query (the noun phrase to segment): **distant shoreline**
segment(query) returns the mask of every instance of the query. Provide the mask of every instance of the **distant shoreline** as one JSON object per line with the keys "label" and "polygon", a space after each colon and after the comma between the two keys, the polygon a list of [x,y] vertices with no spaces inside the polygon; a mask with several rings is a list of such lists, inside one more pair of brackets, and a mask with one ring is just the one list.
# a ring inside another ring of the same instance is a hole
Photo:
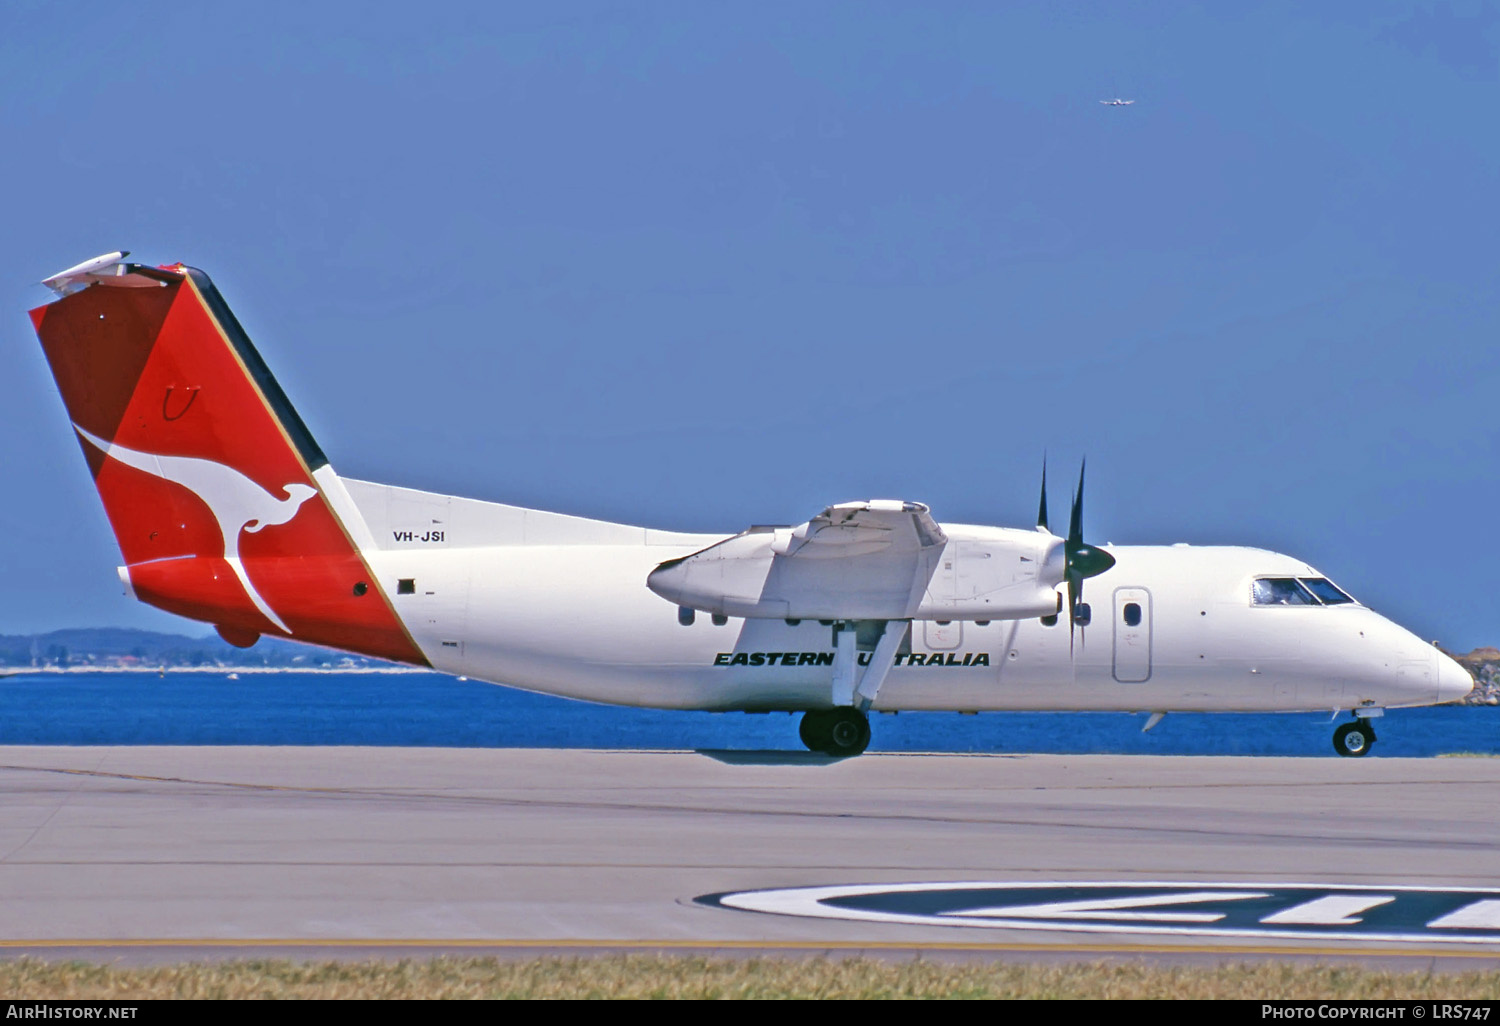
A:
{"label": "distant shoreline", "polygon": [[378,674],[430,674],[440,672],[428,668],[399,666],[350,667],[242,666],[82,666],[0,667],[0,679],[21,676],[49,675],[116,674],[158,675],[192,673],[207,674],[287,674],[359,675]]}

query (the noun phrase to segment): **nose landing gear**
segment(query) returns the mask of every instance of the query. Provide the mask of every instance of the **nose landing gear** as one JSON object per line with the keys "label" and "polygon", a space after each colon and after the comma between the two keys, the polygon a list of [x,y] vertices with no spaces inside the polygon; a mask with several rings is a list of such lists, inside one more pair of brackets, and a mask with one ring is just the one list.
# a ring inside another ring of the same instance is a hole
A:
{"label": "nose landing gear", "polygon": [[1367,720],[1362,720],[1343,724],[1335,730],[1333,737],[1333,747],[1340,756],[1351,757],[1361,757],[1367,754],[1376,740],[1376,736],[1372,727]]}
{"label": "nose landing gear", "polygon": [[868,719],[864,713],[852,707],[842,707],[829,710],[815,710],[805,713],[799,728],[800,739],[810,750],[836,757],[848,757],[861,754],[867,748],[871,735]]}

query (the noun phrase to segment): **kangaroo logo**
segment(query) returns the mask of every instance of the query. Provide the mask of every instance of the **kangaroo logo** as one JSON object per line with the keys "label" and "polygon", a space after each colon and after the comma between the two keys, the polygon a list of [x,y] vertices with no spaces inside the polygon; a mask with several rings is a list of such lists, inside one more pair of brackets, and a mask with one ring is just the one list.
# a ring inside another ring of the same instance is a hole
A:
{"label": "kangaroo logo", "polygon": [[99,439],[75,424],[74,429],[103,454],[133,468],[188,488],[210,508],[218,524],[223,540],[223,555],[256,608],[286,634],[292,633],[255,589],[238,555],[239,532],[257,533],[265,527],[285,524],[295,517],[303,503],[317,493],[315,489],[299,482],[281,486],[288,498],[278,498],[237,470],[207,459],[149,454]]}

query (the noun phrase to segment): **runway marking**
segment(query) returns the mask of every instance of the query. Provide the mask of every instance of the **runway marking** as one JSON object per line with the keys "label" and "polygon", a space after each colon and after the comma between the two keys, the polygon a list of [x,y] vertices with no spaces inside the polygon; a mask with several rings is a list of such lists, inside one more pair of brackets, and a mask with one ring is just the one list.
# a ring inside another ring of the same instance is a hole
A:
{"label": "runway marking", "polygon": [[[1245,900],[1268,897],[1265,892],[1190,891],[1182,894],[1132,896],[1110,899],[1093,898],[1079,901],[1050,902],[1039,904],[986,907],[954,910],[948,914],[967,917],[1044,919],[1055,920],[1105,920],[1139,922],[1162,922],[1207,923],[1223,920],[1223,912],[1182,912],[1150,911],[1168,905],[1199,904],[1204,902]],[[1144,907],[1149,911],[1134,911]]]}
{"label": "runway marking", "polygon": [[822,886],[707,895],[696,900],[712,906],[783,915],[892,924],[1188,937],[1211,937],[1390,943],[1500,945],[1500,891],[1492,888],[1275,883],[1122,881],[1028,883],[980,881]]}
{"label": "runway marking", "polygon": [[[1260,922],[1275,924],[1319,925],[1354,925],[1362,920],[1355,914],[1396,900],[1394,895],[1334,895],[1317,898],[1263,918]],[[1496,925],[1475,923],[1463,925]],[[1435,922],[1428,927],[1439,925]]]}
{"label": "runway marking", "polygon": [[1472,904],[1440,918],[1428,924],[1431,928],[1467,928],[1500,929],[1500,900],[1484,900]]}

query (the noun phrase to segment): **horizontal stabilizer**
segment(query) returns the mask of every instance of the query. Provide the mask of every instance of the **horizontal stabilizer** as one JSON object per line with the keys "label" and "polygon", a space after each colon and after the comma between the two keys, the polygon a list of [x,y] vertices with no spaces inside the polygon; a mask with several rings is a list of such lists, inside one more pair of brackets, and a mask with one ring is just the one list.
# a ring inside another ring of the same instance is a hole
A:
{"label": "horizontal stabilizer", "polygon": [[44,279],[41,283],[60,296],[67,296],[95,284],[131,288],[161,288],[183,279],[185,268],[154,268],[123,262],[129,251],[116,251],[83,262]]}

